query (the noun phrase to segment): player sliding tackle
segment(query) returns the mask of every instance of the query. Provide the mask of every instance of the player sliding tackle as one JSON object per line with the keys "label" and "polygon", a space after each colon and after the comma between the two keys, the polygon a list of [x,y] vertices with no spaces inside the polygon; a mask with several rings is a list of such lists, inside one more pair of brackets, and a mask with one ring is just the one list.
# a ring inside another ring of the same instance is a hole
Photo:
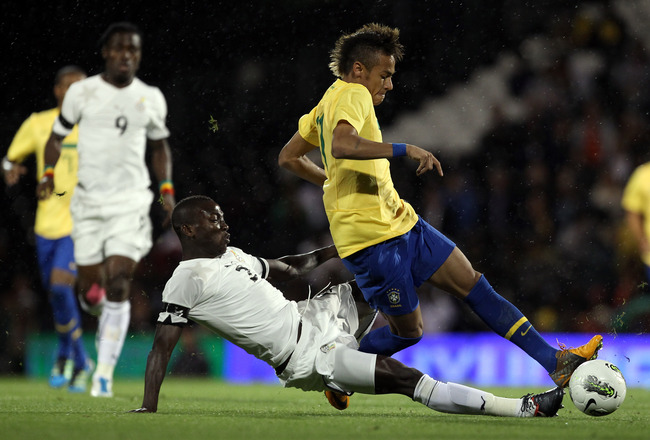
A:
{"label": "player sliding tackle", "polygon": [[172,225],[182,244],[183,258],[163,290],[164,309],[159,316],[152,349],[147,360],[143,406],[132,412],[157,412],[159,393],[170,357],[188,320],[196,321],[272,366],[283,385],[309,391],[331,390],[372,394],[402,394],[437,411],[460,414],[475,414],[513,417],[554,416],[561,406],[564,391],[560,388],[516,399],[499,397],[487,392],[457,384],[438,381],[387,356],[360,352],[358,342],[371,326],[376,312],[364,302],[355,303],[354,297],[362,297],[354,282],[337,285],[301,302],[288,301],[268,280],[284,281],[303,275],[338,254],[333,246],[319,249],[306,254],[287,256],[277,259],[265,259],[254,257],[237,248],[228,246],[230,235],[221,209],[210,197],[195,196],[179,201],[172,214]]}

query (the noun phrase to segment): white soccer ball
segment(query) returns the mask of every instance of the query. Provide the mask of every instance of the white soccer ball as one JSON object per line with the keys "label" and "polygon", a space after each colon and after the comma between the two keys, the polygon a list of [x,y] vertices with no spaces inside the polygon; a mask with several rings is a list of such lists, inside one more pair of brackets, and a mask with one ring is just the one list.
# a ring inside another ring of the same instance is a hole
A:
{"label": "white soccer ball", "polygon": [[593,416],[603,416],[613,413],[623,402],[626,395],[626,382],[619,368],[612,363],[601,359],[596,359],[581,364],[573,373],[568,386],[570,396],[575,406],[585,414]]}

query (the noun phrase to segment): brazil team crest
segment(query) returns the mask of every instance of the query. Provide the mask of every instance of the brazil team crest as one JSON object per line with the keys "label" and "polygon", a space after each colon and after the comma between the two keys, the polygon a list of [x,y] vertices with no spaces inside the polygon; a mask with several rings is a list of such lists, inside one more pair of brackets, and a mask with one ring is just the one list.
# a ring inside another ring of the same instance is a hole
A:
{"label": "brazil team crest", "polygon": [[387,292],[388,299],[391,305],[391,307],[401,307],[400,300],[400,293],[399,289],[395,288],[391,288]]}

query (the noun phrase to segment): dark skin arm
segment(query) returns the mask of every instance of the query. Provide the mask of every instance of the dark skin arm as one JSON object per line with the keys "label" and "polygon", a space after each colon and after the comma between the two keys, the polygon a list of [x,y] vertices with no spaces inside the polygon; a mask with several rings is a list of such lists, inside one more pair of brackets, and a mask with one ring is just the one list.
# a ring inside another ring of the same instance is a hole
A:
{"label": "dark skin arm", "polygon": [[327,178],[324,170],[305,155],[318,147],[308,142],[301,136],[299,132],[296,132],[287,144],[283,148],[280,153],[278,159],[278,164],[282,167],[293,173],[299,177],[316,185],[322,187]]}
{"label": "dark skin arm", "polygon": [[[171,151],[167,139],[159,140],[148,140],[148,145],[152,151],[151,156],[153,173],[158,181],[167,180],[171,180],[172,172]],[[44,156],[46,164],[54,166],[57,162],[60,155],[63,137],[52,132],[46,144]],[[37,195],[40,200],[50,198],[54,188],[54,181],[50,178],[44,178],[39,184],[37,188]],[[175,204],[175,197],[171,194],[164,194],[162,197],[163,201],[162,205],[167,214],[164,222],[164,226],[170,223],[171,213]]]}
{"label": "dark skin arm", "polygon": [[295,255],[284,256],[277,259],[267,260],[269,264],[269,274],[268,279],[275,281],[285,281],[298,278],[307,273],[328,260],[337,256],[337,252],[334,244],[330,246],[314,250],[308,253]]}
{"label": "dark skin arm", "polygon": [[[360,136],[354,127],[346,121],[342,120],[338,124],[333,133],[332,154],[335,158],[344,159],[364,160],[393,157],[393,150],[392,143],[383,143],[371,141]],[[326,179],[325,171],[308,158],[306,154],[318,147],[309,143],[297,131],[281,151],[278,158],[278,164],[282,167],[302,178],[321,187]],[[435,168],[441,177],[443,173],[441,164],[433,154],[415,145],[406,144],[406,156],[419,163],[415,175],[421,175]]]}
{"label": "dark skin arm", "polygon": [[[60,156],[62,143],[64,136],[60,136],[52,132],[46,144],[44,152],[44,164],[55,166]],[[39,181],[36,191],[36,193],[39,200],[43,200],[47,199],[51,196],[54,189],[54,179],[49,177],[45,177]]]}
{"label": "dark skin arm", "polygon": [[[338,159],[348,159],[363,160],[393,157],[393,148],[392,143],[375,142],[361,137],[353,126],[346,121],[342,120],[337,125],[333,132],[332,149],[332,156]],[[419,162],[416,175],[421,175],[435,168],[440,176],[444,175],[439,161],[433,154],[419,147],[410,144],[406,144],[406,155],[411,159]]]}
{"label": "dark skin arm", "polygon": [[[130,412],[156,412],[160,390],[172,352],[180,337],[183,328],[176,326],[157,323],[152,350],[148,355],[145,376],[145,385],[144,396],[141,408],[135,409]],[[336,248],[332,245],[303,254],[286,256],[268,261],[269,265],[269,277],[279,280],[287,280],[297,278],[337,255]]]}
{"label": "dark skin arm", "polygon": [[[172,168],[171,151],[167,139],[161,139],[159,140],[148,140],[147,144],[151,151],[151,164],[153,172],[158,182],[165,180],[171,180],[172,176]],[[166,213],[163,223],[165,227],[170,224],[172,211],[175,205],[175,197],[171,194],[167,193],[162,196],[162,206]]]}
{"label": "dark skin arm", "polygon": [[158,399],[160,390],[172,352],[178,341],[182,332],[182,327],[158,323],[157,325],[152,349],[148,355],[145,376],[145,383],[144,396],[141,408],[129,412],[144,412],[153,413],[157,412]]}

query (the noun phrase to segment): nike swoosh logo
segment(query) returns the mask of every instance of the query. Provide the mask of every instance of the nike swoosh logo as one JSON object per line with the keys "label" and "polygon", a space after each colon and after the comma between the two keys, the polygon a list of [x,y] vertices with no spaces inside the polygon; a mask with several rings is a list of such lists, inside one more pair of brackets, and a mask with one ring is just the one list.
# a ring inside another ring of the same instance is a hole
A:
{"label": "nike swoosh logo", "polygon": [[521,336],[525,336],[532,327],[532,325],[531,325],[526,329],[525,333],[524,331],[520,332]]}

